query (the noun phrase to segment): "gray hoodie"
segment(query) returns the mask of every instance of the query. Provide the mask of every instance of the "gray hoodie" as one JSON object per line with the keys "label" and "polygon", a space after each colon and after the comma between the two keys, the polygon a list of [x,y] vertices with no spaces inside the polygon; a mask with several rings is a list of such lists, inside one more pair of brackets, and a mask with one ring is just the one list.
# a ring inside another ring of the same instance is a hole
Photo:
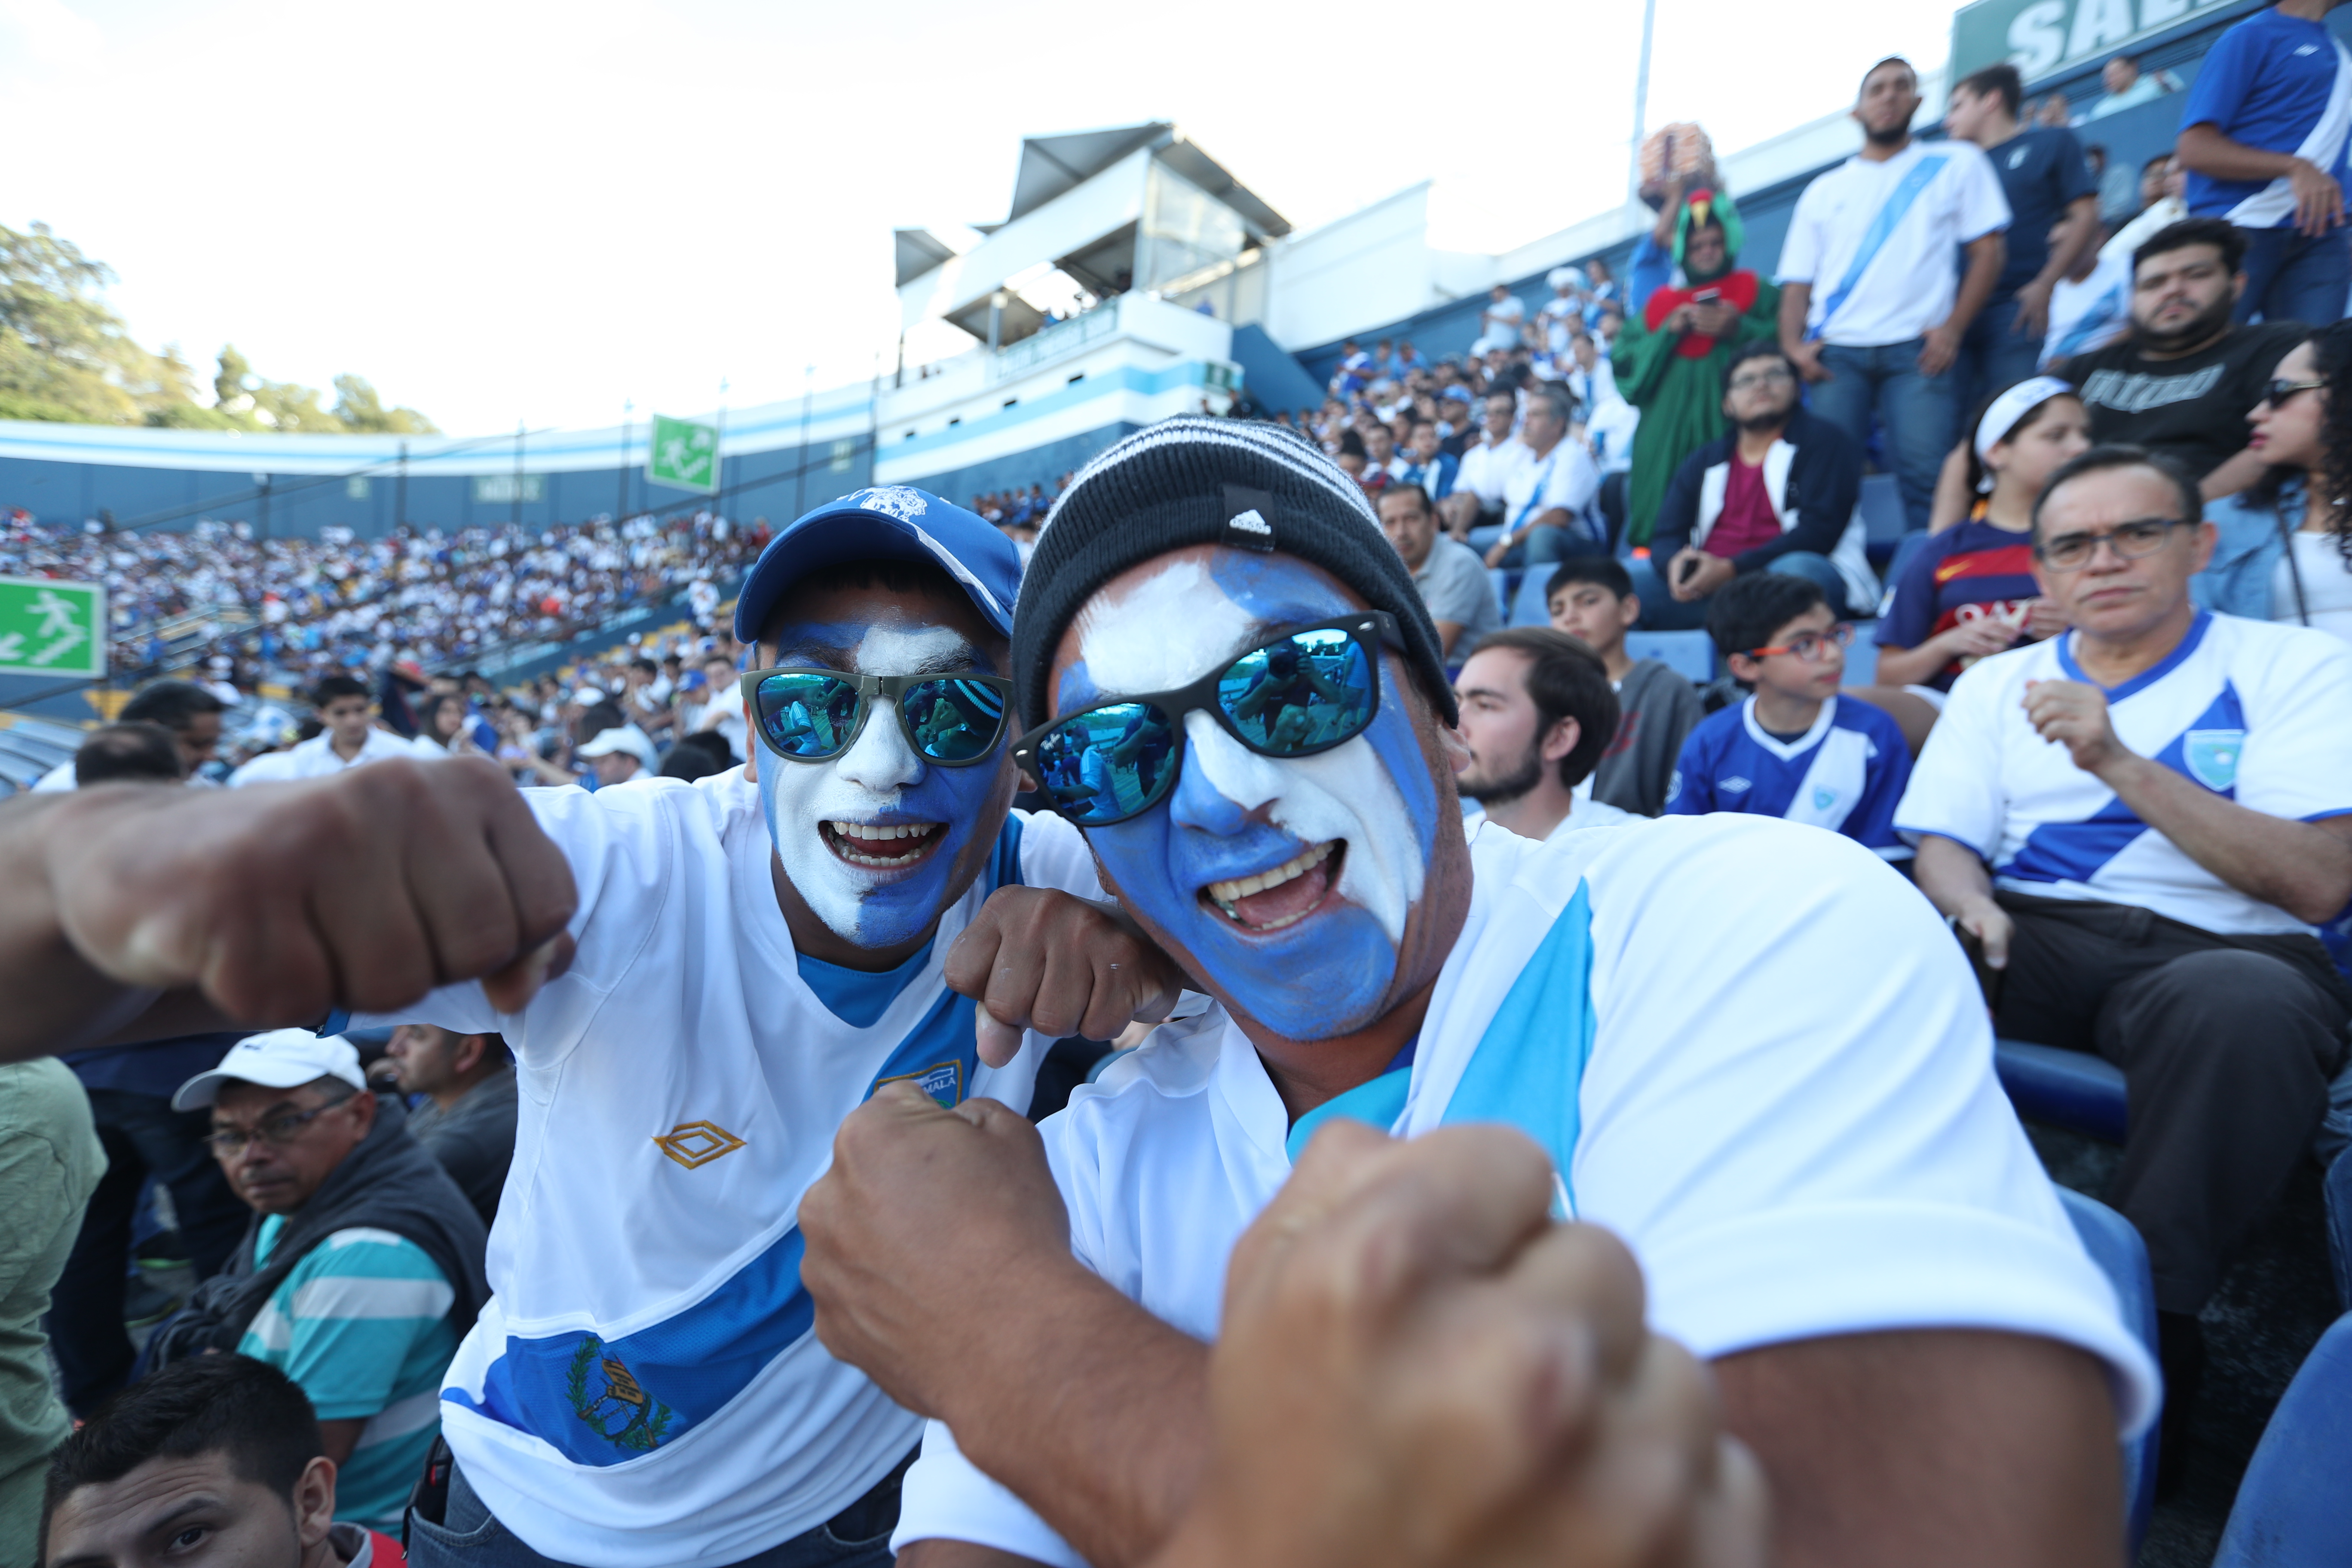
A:
{"label": "gray hoodie", "polygon": [[1663,810],[1668,785],[1684,738],[1705,715],[1699,697],[1688,680],[1661,662],[1646,659],[1635,661],[1617,688],[1622,712],[1619,729],[1594,771],[1592,798],[1644,816],[1655,816]]}

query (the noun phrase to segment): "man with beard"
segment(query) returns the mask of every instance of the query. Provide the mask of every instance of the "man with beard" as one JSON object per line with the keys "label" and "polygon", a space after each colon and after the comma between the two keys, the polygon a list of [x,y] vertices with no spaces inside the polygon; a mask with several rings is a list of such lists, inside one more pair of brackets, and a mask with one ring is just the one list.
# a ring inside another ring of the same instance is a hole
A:
{"label": "man with beard", "polygon": [[1591,775],[1619,726],[1620,706],[1600,657],[1573,637],[1548,626],[1521,626],[1496,631],[1479,640],[1454,682],[1462,740],[1468,754],[1454,781],[1459,794],[1479,805],[1486,819],[1525,837],[1544,841],[1573,830],[1641,822],[1635,814],[1576,793]]}
{"label": "man with beard", "polygon": [[[1928,907],[1874,856],[1833,834],[1732,814],[1534,840],[1486,826],[1465,840],[1453,783],[1455,710],[1428,615],[1359,490],[1318,454],[1270,427],[1179,417],[1135,434],[1096,458],[1063,495],[1023,584],[1013,668],[1030,731],[1015,754],[1033,775],[1066,752],[1107,747],[1123,710],[1160,714],[1181,741],[1151,792],[1076,816],[1107,886],[1224,1011],[1160,1029],[1038,1129],[986,1104],[949,1112],[900,1090],[851,1115],[802,1212],[822,1336],[934,1422],[908,1482],[898,1542],[906,1568],[1003,1560],[1134,1564],[1165,1537],[1204,1473],[1206,1371],[1234,1242],[1285,1184],[1317,1129],[1343,1117],[1410,1136],[1449,1123],[1511,1122],[1549,1152],[1555,1211],[1615,1230],[1643,1268],[1651,1326],[1712,1363],[1727,1422],[1771,1477],[1776,1563],[2118,1563],[2122,1552],[2116,1430],[2137,1431],[2152,1408],[2153,1371],[2075,1237],[1999,1087],[1972,973]],[[1275,647],[1324,666],[1343,721],[1296,747],[1267,742],[1228,708]],[[1352,1293],[1412,1267],[1395,1258],[1333,1278]]]}
{"label": "man with beard", "polygon": [[1739,213],[1729,196],[1700,188],[1676,203],[1671,220],[1671,250],[1687,286],[1660,286],[1628,321],[1612,354],[1617,389],[1641,416],[1633,439],[1626,498],[1626,540],[1636,546],[1649,543],[1659,507],[1675,471],[1690,453],[1722,435],[1721,384],[1725,364],[1738,346],[1775,338],[1780,293],[1776,286],[1737,264],[1745,238]]}
{"label": "man with beard", "polygon": [[[1815,179],[1799,199],[1780,258],[1780,340],[1812,390],[1812,409],[1865,447],[1874,406],[1884,426],[1911,529],[1927,528],[1939,467],[1953,440],[1958,404],[1953,367],[1963,340],[2003,271],[2010,208],[1989,158],[1968,142],[1916,142],[1908,129],[1921,101],[1916,73],[1907,61],[1890,58],[1866,73],[1853,114],[1865,136],[1856,156]],[[1965,248],[1965,278],[1953,260]]]}
{"label": "man with beard", "polygon": [[2234,312],[2248,282],[2242,266],[2246,243],[2242,231],[2222,219],[2189,218],[2161,229],[2139,247],[2134,257],[2128,335],[2053,368],[2080,387],[2094,443],[2132,445],[2172,458],[2197,479],[2206,501],[2242,490],[2266,472],[2263,456],[2250,447],[2247,418],[2281,359],[2309,334],[2309,328],[2292,321],[2240,324]]}

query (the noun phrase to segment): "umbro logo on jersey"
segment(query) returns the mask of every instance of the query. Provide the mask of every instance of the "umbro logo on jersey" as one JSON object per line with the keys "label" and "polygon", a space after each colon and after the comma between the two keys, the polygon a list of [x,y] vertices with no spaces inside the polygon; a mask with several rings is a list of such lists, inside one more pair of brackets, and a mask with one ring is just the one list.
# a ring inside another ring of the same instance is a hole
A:
{"label": "umbro logo on jersey", "polygon": [[919,1071],[878,1079],[874,1085],[875,1091],[889,1082],[912,1080],[943,1108],[952,1109],[962,1100],[961,1062],[951,1059],[935,1064]]}
{"label": "umbro logo on jersey", "polygon": [[1752,781],[1736,776],[1723,779],[1718,787],[1726,794],[1738,794],[1746,792],[1752,787]]}
{"label": "umbro logo on jersey", "polygon": [[2011,153],[2007,162],[2007,166],[2013,171],[2021,167],[2028,150],[2021,147]]}
{"label": "umbro logo on jersey", "polygon": [[666,1134],[654,1136],[653,1141],[664,1155],[688,1169],[699,1168],[744,1146],[746,1141],[707,1121],[681,1123]]}
{"label": "umbro logo on jersey", "polygon": [[1838,797],[1836,790],[1825,786],[1817,786],[1812,793],[1813,805],[1817,810],[1826,811],[1834,804]]}

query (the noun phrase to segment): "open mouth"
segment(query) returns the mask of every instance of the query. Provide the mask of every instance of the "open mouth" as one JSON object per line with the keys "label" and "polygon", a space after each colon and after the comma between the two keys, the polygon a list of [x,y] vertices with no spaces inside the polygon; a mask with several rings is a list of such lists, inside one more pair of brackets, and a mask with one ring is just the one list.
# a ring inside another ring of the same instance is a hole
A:
{"label": "open mouth", "polygon": [[1243,931],[1266,934],[1294,925],[1321,907],[1336,890],[1346,851],[1345,840],[1331,840],[1312,847],[1280,866],[1251,876],[1209,883],[1197,896]]}
{"label": "open mouth", "polygon": [[866,869],[887,871],[910,868],[927,858],[943,840],[945,824],[937,822],[878,824],[829,820],[820,823],[820,835],[836,858]]}

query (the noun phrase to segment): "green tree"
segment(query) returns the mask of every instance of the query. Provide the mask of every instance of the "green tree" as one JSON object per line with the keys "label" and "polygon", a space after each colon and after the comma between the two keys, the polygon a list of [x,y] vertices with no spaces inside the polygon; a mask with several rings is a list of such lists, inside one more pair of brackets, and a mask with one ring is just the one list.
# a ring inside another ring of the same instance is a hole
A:
{"label": "green tree", "polygon": [[403,406],[385,409],[379,394],[364,377],[347,374],[335,377],[333,384],[337,398],[333,412],[346,429],[356,433],[436,434],[438,428],[418,411]]}

